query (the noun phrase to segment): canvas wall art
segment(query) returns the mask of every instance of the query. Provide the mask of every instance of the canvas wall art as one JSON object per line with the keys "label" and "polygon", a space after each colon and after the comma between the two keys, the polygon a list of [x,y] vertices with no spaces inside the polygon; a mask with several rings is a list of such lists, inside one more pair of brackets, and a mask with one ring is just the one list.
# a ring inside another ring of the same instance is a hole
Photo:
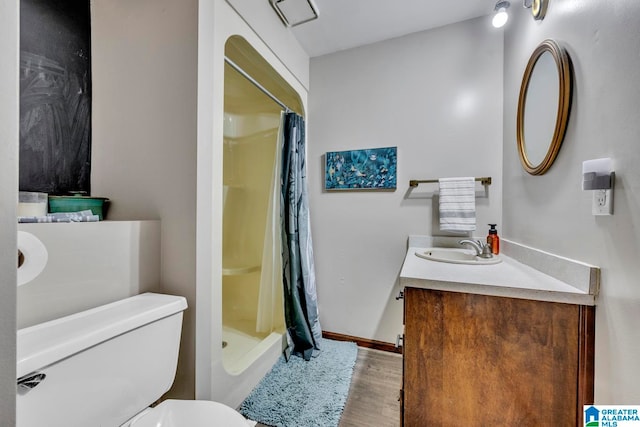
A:
{"label": "canvas wall art", "polygon": [[397,185],[397,146],[380,148],[327,152],[325,158],[325,190],[395,190]]}

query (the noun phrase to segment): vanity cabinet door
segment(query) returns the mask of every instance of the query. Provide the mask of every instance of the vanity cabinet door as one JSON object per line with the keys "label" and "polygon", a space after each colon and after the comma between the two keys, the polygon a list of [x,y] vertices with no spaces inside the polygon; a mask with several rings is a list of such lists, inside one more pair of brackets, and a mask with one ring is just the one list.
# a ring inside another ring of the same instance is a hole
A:
{"label": "vanity cabinet door", "polygon": [[403,422],[406,427],[479,425],[514,426],[538,426],[543,425],[574,426],[581,425],[582,404],[593,403],[593,343],[594,307],[412,288],[405,288],[405,310]]}

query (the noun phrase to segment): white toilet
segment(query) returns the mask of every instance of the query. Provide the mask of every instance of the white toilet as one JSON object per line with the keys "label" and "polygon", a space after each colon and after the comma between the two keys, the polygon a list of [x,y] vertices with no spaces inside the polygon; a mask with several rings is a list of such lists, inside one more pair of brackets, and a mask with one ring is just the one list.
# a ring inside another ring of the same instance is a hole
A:
{"label": "white toilet", "polygon": [[208,401],[166,400],[153,408],[148,407],[170,389],[174,380],[178,355],[183,311],[188,307],[183,297],[146,293],[62,318],[19,330],[17,336],[17,371],[18,381],[17,410],[17,427],[215,427],[246,427],[252,424],[233,409],[220,403]]}

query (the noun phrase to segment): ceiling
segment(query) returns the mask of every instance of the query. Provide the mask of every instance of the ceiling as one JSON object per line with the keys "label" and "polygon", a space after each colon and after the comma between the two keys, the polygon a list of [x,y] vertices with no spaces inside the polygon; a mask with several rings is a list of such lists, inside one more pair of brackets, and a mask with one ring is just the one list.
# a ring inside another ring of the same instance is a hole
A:
{"label": "ceiling", "polygon": [[495,0],[314,0],[319,12],[319,19],[291,28],[293,33],[310,57],[314,57],[376,42],[489,14],[493,11]]}

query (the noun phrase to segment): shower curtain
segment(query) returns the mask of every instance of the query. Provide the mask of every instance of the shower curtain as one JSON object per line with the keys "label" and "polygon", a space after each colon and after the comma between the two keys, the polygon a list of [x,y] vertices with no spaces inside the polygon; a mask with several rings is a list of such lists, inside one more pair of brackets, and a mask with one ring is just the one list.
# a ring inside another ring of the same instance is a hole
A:
{"label": "shower curtain", "polygon": [[287,328],[287,336],[293,346],[293,352],[301,354],[306,361],[316,355],[320,348],[319,344],[322,335],[318,313],[315,274],[308,201],[305,158],[306,156],[304,119],[295,113],[289,112],[284,114],[284,122],[281,130],[283,134],[282,161],[281,217],[282,231],[282,253],[285,317]]}
{"label": "shower curtain", "polygon": [[259,290],[256,332],[269,333],[283,326],[284,322],[283,293],[282,289],[283,277],[282,264],[281,223],[280,219],[281,211],[281,164],[283,141],[284,136],[283,130],[284,111],[280,117],[280,124],[275,148],[274,163],[271,181],[262,255],[260,285]]}

